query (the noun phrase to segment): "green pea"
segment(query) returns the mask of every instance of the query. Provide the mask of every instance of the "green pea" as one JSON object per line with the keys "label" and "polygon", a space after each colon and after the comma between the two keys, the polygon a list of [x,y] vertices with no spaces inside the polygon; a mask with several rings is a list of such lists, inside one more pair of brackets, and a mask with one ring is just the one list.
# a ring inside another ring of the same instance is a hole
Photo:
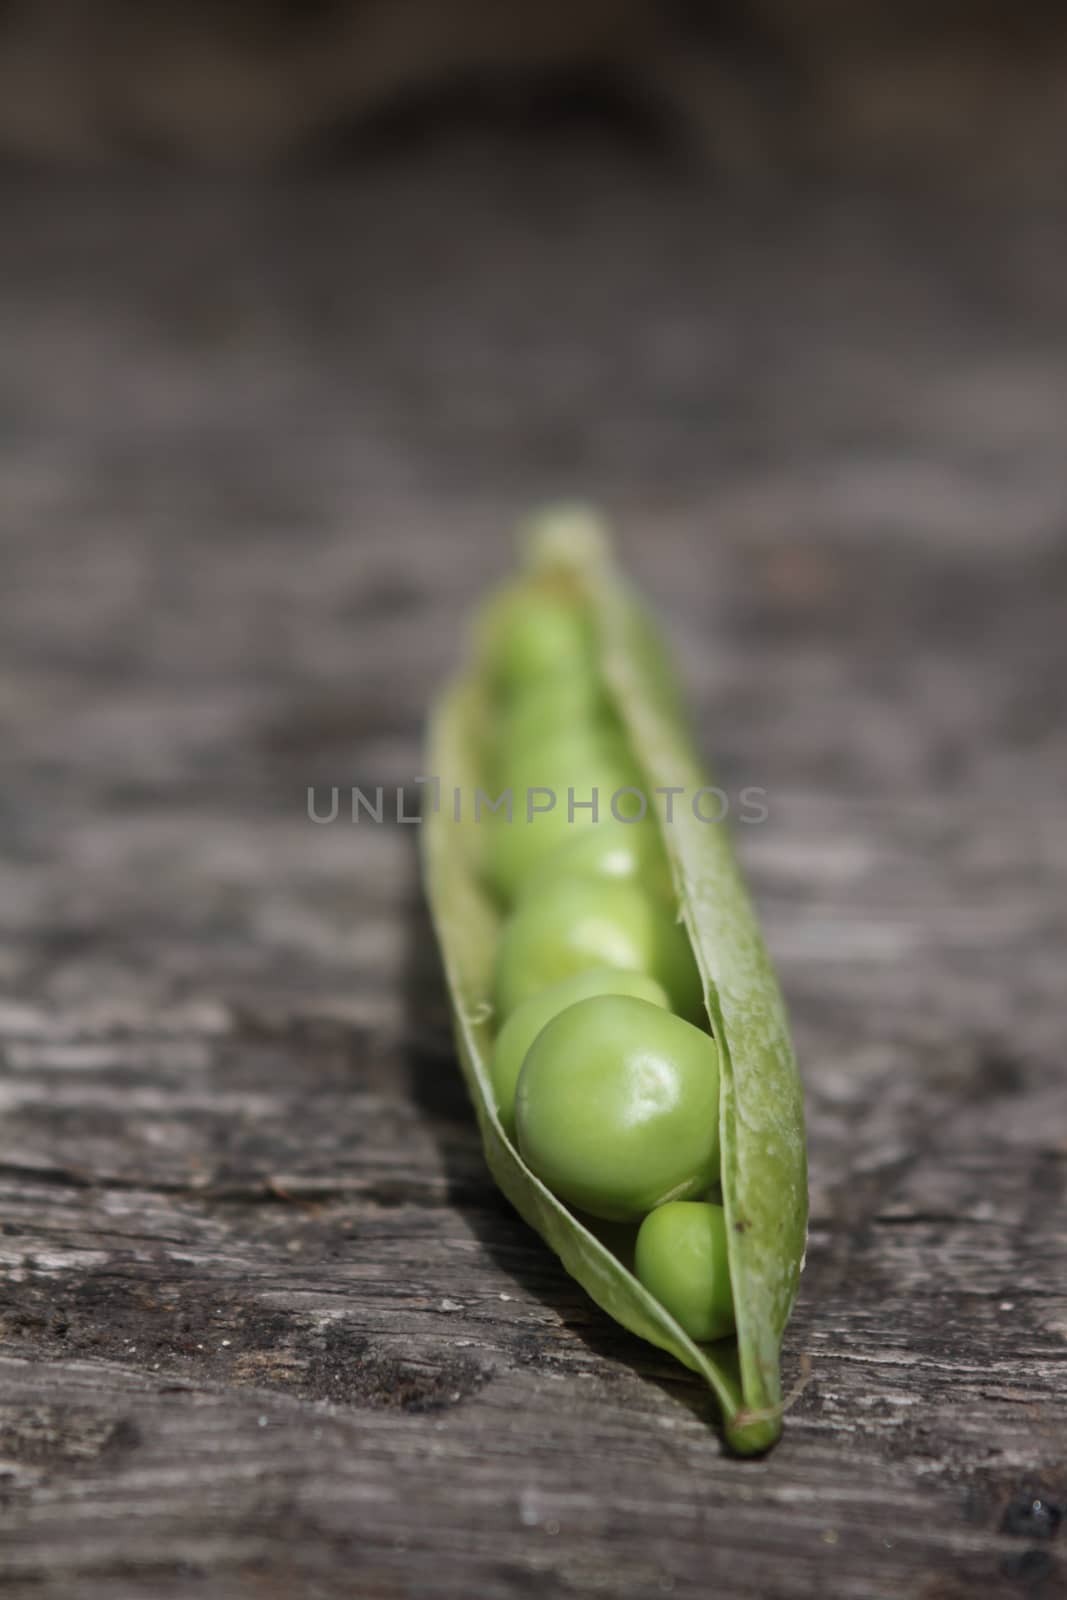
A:
{"label": "green pea", "polygon": [[530,685],[551,674],[566,671],[587,674],[593,670],[592,639],[587,615],[568,592],[549,586],[534,590],[510,590],[501,595],[484,622],[482,636],[489,677],[495,691],[505,703]]}
{"label": "green pea", "polygon": [[617,720],[608,705],[598,681],[588,673],[556,670],[535,682],[500,713],[495,730],[495,753],[498,771],[544,742],[561,734],[610,732],[621,738]]}
{"label": "green pea", "polygon": [[[624,748],[607,738],[574,734],[545,745],[507,767],[494,798],[510,789],[513,798],[510,822],[503,810],[490,817],[485,859],[486,873],[491,886],[504,903],[510,903],[543,860],[559,845],[595,823],[589,803],[596,796],[598,818],[610,809],[612,795],[635,784],[636,776]],[[533,790],[548,790],[548,794],[532,794]],[[575,791],[572,815],[570,790]]]}
{"label": "green pea", "polygon": [[641,1283],[667,1310],[694,1341],[709,1341],[723,1338],[734,1331],[734,1312],[729,1265],[725,1214],[721,1205],[694,1201],[674,1201],[651,1211],[639,1228],[635,1252],[635,1273]]}
{"label": "green pea", "polygon": [[[609,766],[626,774],[633,781],[637,769],[620,733],[610,727],[591,724],[551,729],[537,739],[511,752],[498,764],[496,778],[501,787],[513,787],[517,796],[528,787],[561,786],[565,792],[568,785],[577,786],[577,780],[599,765]],[[606,807],[610,799],[609,795],[602,798]]]}
{"label": "green pea", "polygon": [[556,1196],[599,1217],[622,1221],[638,1218],[659,1204],[704,1193],[719,1175],[718,1102],[719,1082],[717,1049],[712,1039],[685,1021],[640,998],[605,996],[578,1002],[558,1014],[540,1031],[528,1052],[519,1079],[516,1102],[517,1137],[522,1158]]}
{"label": "green pea", "polygon": [[504,1019],[523,1001],[561,979],[593,966],[608,966],[647,973],[665,988],[675,1012],[700,1026],[707,1026],[700,979],[686,934],[667,909],[633,883],[591,879],[557,880],[523,902],[504,924],[497,946],[494,973],[494,998],[497,1014]]}
{"label": "green pea", "polygon": [[602,967],[595,967],[572,975],[530,997],[513,1011],[504,1023],[495,1041],[490,1062],[490,1070],[498,1112],[510,1138],[515,1134],[514,1107],[517,1082],[527,1052],[541,1029],[559,1012],[581,1000],[601,995],[630,995],[668,1010],[668,997],[658,982],[640,973]]}
{"label": "green pea", "polygon": [[601,818],[596,827],[580,830],[564,839],[538,863],[538,871],[523,882],[518,897],[520,903],[531,894],[542,892],[549,884],[562,879],[588,878],[630,882],[644,887],[666,902],[674,897],[666,856],[656,823],[650,819],[623,821],[610,815],[610,797],[607,808],[601,807]]}

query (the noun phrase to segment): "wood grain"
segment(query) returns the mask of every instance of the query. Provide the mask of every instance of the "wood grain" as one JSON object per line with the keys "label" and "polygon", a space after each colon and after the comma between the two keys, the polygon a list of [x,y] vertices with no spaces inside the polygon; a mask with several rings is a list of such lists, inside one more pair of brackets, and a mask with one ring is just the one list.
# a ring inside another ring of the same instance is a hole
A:
{"label": "wood grain", "polygon": [[[838,193],[742,202],[601,150],[477,153],[459,144],[421,164],[395,159],[355,181],[6,187],[0,253],[3,808],[0,871],[0,1262],[0,1571],[12,1595],[93,1600],[572,1595],[956,1600],[1063,1592],[1067,1503],[1067,1327],[1062,986],[1067,913],[1065,600],[1067,218],[1049,209],[991,213]],[[624,557],[668,618],[722,782],[767,788],[769,821],[737,832],[793,1012],[810,1114],[813,1218],[808,1264],[784,1362],[795,1397],[782,1446],[754,1464],[726,1458],[697,1382],[600,1316],[491,1189],[453,1059],[408,827],[309,823],[307,786],[412,783],[426,702],[457,655],[464,611],[510,559],[505,530],[529,503],[575,490],[601,498],[619,517]]]}

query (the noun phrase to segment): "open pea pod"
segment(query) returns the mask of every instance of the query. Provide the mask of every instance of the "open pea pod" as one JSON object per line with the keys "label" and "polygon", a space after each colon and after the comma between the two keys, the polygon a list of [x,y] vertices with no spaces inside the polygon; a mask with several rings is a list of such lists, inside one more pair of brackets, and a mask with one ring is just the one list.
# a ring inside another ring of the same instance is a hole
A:
{"label": "open pea pod", "polygon": [[438,782],[422,828],[424,868],[431,913],[443,959],[459,1053],[491,1172],[502,1191],[598,1304],[621,1325],[671,1354],[706,1380],[721,1405],[727,1442],[740,1454],[758,1453],[772,1445],[781,1432],[780,1344],[798,1285],[806,1238],[807,1192],[802,1096],[781,994],[724,826],[700,819],[686,800],[709,783],[686,729],[665,654],[646,612],[618,574],[599,524],[589,513],[562,511],[542,516],[531,537],[522,585],[566,585],[589,616],[600,678],[617,714],[658,820],[679,910],[694,952],[719,1057],[721,1177],[737,1335],[705,1345],[694,1341],[605,1244],[537,1179],[505,1133],[496,1111],[490,1076],[492,971],[501,915],[478,874],[479,828],[470,815],[473,791],[486,785],[484,757],[489,734],[490,698],[479,660],[443,694],[431,720],[428,768]]}

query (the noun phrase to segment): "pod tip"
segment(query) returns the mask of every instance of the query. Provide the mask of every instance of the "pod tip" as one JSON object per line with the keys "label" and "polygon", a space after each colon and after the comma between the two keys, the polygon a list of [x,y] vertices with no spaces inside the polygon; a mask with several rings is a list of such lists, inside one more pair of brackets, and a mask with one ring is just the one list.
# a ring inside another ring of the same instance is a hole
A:
{"label": "pod tip", "polygon": [[520,524],[518,536],[525,564],[535,570],[561,566],[580,567],[602,563],[610,555],[611,541],[608,521],[592,504],[576,501],[551,504],[530,515]]}
{"label": "pod tip", "polygon": [[745,1456],[761,1455],[771,1448],[781,1436],[782,1428],[780,1412],[747,1412],[742,1411],[726,1417],[724,1430],[727,1444],[735,1454]]}

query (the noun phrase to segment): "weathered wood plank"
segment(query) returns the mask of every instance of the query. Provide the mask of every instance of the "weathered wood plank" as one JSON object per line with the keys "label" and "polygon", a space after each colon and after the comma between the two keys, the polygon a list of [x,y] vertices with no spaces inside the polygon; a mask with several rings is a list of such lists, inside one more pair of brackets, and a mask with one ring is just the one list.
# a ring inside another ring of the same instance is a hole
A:
{"label": "weathered wood plank", "polygon": [[[499,160],[460,151],[348,185],[17,192],[22,224],[0,237],[4,576],[0,615],[5,766],[0,899],[0,1574],[26,1596],[517,1596],[529,1593],[937,1600],[1060,1592],[1067,1534],[1032,1505],[1067,1506],[1062,958],[1067,924],[1064,370],[1066,218],[946,214],[830,196],[755,214],[587,154],[565,171],[548,156]],[[808,1267],[785,1361],[797,1394],[783,1446],[762,1463],[724,1459],[698,1385],[601,1318],[490,1189],[450,1051],[439,979],[414,876],[412,829],[309,823],[306,785],[411,782],[425,701],[457,649],[463,609],[509,558],[500,532],[523,506],[563,487],[592,491],[619,510],[626,556],[668,613],[723,780],[767,788],[769,822],[738,832],[793,1009],[809,1099],[814,1213]]]}

